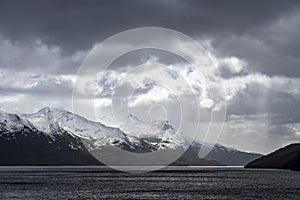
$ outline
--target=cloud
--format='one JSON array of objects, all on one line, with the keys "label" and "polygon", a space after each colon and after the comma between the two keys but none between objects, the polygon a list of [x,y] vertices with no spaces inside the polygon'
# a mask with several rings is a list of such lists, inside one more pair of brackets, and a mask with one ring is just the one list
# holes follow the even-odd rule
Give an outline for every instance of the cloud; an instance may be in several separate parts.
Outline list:
[{"label": "cloud", "polygon": [[15,93],[22,94],[28,93],[38,95],[50,96],[54,94],[61,96],[64,96],[64,94],[72,92],[73,87],[76,77],[71,75],[56,75],[36,74],[23,72],[19,72],[10,70],[2,69],[0,67],[0,91],[8,93],[9,92]]},{"label": "cloud", "polygon": [[243,34],[233,34],[226,38],[214,37],[211,42],[217,54],[224,56],[235,56],[246,61],[248,64],[246,68],[248,72],[259,72],[271,76],[279,76],[298,77],[300,76],[299,63],[300,56],[299,52],[300,45],[298,37],[300,33],[300,11],[299,9],[293,12],[289,12],[284,15],[282,15],[277,19],[264,26],[254,30],[250,30]]},{"label": "cloud", "polygon": [[239,76],[247,74],[247,70],[245,68],[246,66],[246,62],[236,57],[226,57],[221,60],[220,60],[218,64],[218,68],[223,78],[229,78],[235,76]]},{"label": "cloud", "polygon": [[80,51],[68,56],[62,56],[60,47],[56,46],[50,47],[43,43],[37,39],[31,44],[27,46],[18,43],[14,43],[11,41],[2,37],[0,33],[0,68],[4,69],[28,72],[28,73],[32,73],[63,74],[75,74],[79,67],[81,62],[87,53]]},{"label": "cloud", "polygon": [[205,99],[200,100],[200,107],[204,108],[208,108],[208,109],[212,108],[213,104],[214,106],[214,101],[213,100],[208,98],[203,98]]},{"label": "cloud", "polygon": [[209,1],[196,1],[192,0],[186,1],[179,0],[175,1],[139,1],[135,0],[130,2],[118,1],[111,2],[90,0],[84,3],[78,0],[72,1],[67,0],[63,2],[57,0],[51,1],[44,1],[32,0],[27,3],[15,0],[11,1],[1,1],[0,9],[1,17],[0,22],[1,32],[13,41],[29,41],[39,39],[48,45],[60,46],[67,51],[72,51],[80,49],[89,49],[94,43],[111,35],[130,28],[145,26],[162,26],[185,32],[192,35],[207,34],[212,34],[218,32],[229,32],[233,31],[240,34],[249,30],[256,29],[277,19],[285,13],[290,12],[298,7],[299,2],[295,1],[282,2],[277,0],[261,2],[262,1],[252,1],[247,3],[234,0],[229,2]]},{"label": "cloud", "polygon": [[[128,99],[128,106],[130,107],[134,107],[139,105],[148,104],[152,105],[155,104],[168,101],[172,99],[172,93],[165,88],[154,84],[148,85],[150,84],[145,84],[145,87],[147,88],[141,88],[144,92],[141,92],[138,90],[137,89],[135,93],[141,93],[138,95],[132,94],[135,95]],[[145,90],[146,89],[147,92],[145,92]]]},{"label": "cloud", "polygon": [[[298,66],[299,60],[299,43],[298,37],[300,33],[299,18],[299,2],[291,0],[285,1],[276,0],[263,2],[253,1],[246,3],[234,0],[226,2],[212,1],[196,1],[192,0],[186,1],[179,0],[175,1],[138,1],[134,0],[129,2],[119,1],[108,2],[91,0],[84,3],[80,1],[42,1],[32,0],[26,3],[14,0],[10,1],[3,0],[0,5],[0,35],[7,44],[0,45],[5,48],[1,52],[1,61],[9,60],[9,63],[5,62],[0,66],[5,67],[11,67],[19,69],[29,68],[39,70],[35,72],[45,70],[42,66],[47,66],[47,70],[52,73],[75,73],[85,55],[94,45],[111,36],[125,30],[132,28],[148,26],[160,26],[177,30],[187,34],[200,41],[210,39],[216,54],[220,57],[236,57],[248,63],[246,67],[247,72],[260,72],[271,76],[276,75],[283,75],[293,77],[300,77],[300,71]],[[229,76],[230,70],[226,66],[223,72],[225,76]],[[130,62],[134,62],[134,58],[128,58]],[[20,49],[12,48],[8,46],[18,47]],[[168,56],[164,55],[166,61]]]}]

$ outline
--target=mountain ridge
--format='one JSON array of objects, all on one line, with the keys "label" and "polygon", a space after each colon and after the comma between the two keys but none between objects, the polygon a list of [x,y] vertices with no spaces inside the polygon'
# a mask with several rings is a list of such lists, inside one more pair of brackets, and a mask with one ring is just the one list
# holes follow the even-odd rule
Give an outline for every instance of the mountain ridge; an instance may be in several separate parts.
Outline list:
[{"label": "mountain ridge", "polygon": [[[141,134],[141,137],[133,136],[123,132],[121,129],[107,126],[100,123],[91,121],[81,116],[62,109],[46,107],[35,113],[31,114],[10,114],[2,111],[0,114],[0,142],[4,142],[4,133],[9,134],[12,145],[15,145],[14,140],[20,139],[20,129],[23,134],[25,125],[30,127],[31,135],[34,133],[44,134],[49,139],[48,143],[52,144],[63,139],[67,139],[65,145],[70,145],[66,149],[69,151],[73,144],[67,144],[69,140],[74,143],[78,139],[77,147],[84,147],[86,153],[97,150],[101,150],[105,146],[113,146],[128,151],[139,153],[154,152],[152,151],[172,149],[176,150],[180,148],[187,150],[178,160],[172,164],[177,165],[241,165],[246,162],[254,159],[260,156],[259,154],[251,154],[231,149],[221,145],[215,145],[206,158],[200,159],[197,153],[202,148],[209,148],[197,142],[190,144],[181,135],[177,135],[175,130],[168,121],[159,121],[154,123],[155,129],[151,123],[149,126],[145,123],[147,127],[146,133],[151,134]],[[239,158],[235,163],[231,160],[237,155],[242,155],[243,159]],[[96,164],[93,159],[90,159],[91,163]]]}]

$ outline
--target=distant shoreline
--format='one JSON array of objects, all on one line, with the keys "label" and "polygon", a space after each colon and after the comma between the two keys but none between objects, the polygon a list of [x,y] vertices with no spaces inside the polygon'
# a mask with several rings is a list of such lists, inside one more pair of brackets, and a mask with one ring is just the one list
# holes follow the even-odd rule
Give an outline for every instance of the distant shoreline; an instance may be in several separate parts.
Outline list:
[{"label": "distant shoreline", "polygon": [[[117,166],[118,169],[121,169],[121,171],[115,169],[110,167],[104,166],[0,166],[0,173],[9,172],[25,172],[23,173],[30,172],[59,172],[82,173],[90,173],[113,172],[122,172],[122,171],[122,167],[124,171],[129,172],[143,173],[144,171],[165,172],[194,172],[217,171],[227,171],[225,170],[232,171],[269,171],[280,170],[278,169],[248,169],[241,166],[172,166],[159,169],[155,170],[158,166],[143,166],[141,169],[141,166]],[[288,170],[281,170],[284,171],[290,171]]]}]

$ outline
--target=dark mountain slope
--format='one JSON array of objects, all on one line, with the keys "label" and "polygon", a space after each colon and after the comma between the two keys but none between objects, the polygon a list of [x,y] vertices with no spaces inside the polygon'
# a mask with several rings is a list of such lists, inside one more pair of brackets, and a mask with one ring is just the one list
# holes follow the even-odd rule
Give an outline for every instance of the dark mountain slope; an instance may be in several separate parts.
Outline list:
[{"label": "dark mountain slope", "polygon": [[38,165],[40,166],[47,165],[100,165],[99,161],[92,157],[89,153],[84,147],[81,142],[75,138],[65,134],[54,138],[48,137],[43,133],[36,132],[25,127],[25,128],[19,131],[14,133],[12,137],[0,137],[0,165],[26,165],[30,166],[33,165]]},{"label": "dark mountain slope", "polygon": [[244,167],[248,168],[267,168],[284,169],[288,169],[300,171],[300,143],[295,143],[297,144],[291,144],[276,151],[260,158],[249,163]]}]

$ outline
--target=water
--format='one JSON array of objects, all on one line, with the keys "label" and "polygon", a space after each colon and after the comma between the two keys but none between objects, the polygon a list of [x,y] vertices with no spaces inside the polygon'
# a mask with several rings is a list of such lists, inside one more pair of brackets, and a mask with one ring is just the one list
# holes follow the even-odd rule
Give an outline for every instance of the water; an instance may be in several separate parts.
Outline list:
[{"label": "water", "polygon": [[279,170],[247,170],[240,168],[174,168],[160,172],[140,173],[128,173],[116,172],[99,167],[82,168],[74,167],[69,168],[61,167],[36,167],[16,168],[0,167],[0,199],[289,199],[300,199],[300,172],[295,172]]}]

